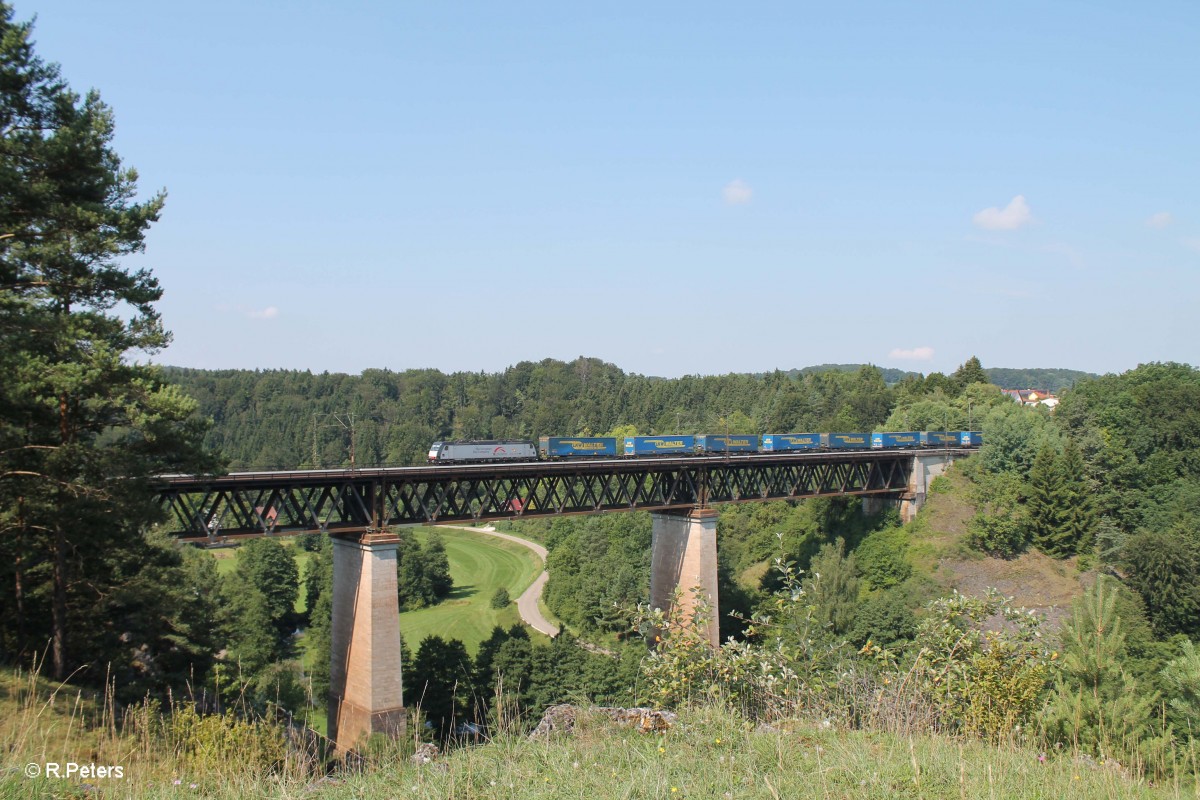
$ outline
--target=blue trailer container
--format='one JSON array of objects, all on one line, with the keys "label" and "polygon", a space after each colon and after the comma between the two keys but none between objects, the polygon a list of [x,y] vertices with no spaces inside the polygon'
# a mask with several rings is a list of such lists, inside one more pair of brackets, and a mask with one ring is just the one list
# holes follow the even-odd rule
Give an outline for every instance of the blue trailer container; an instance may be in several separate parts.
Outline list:
[{"label": "blue trailer container", "polygon": [[821,435],[816,433],[786,433],[782,434],[763,434],[762,439],[762,452],[779,452],[800,450],[819,449],[821,445]]},{"label": "blue trailer container", "polygon": [[918,432],[874,432],[871,436],[871,449],[911,448],[920,446],[920,436]]},{"label": "blue trailer container", "polygon": [[960,445],[960,432],[940,431],[927,431],[920,434],[920,441],[922,446],[931,447],[955,447]]},{"label": "blue trailer container", "polygon": [[610,457],[614,457],[618,454],[617,447],[617,440],[612,437],[580,437],[576,438],[543,436],[539,438],[539,451],[542,458]]},{"label": "blue trailer container", "polygon": [[978,431],[962,431],[960,435],[960,445],[966,447],[977,447],[982,445],[982,433]]},{"label": "blue trailer container", "polygon": [[824,433],[820,435],[822,447],[829,449],[870,449],[870,433]]},{"label": "blue trailer container", "polygon": [[683,454],[690,454],[695,452],[695,437],[688,435],[663,435],[659,436],[646,436],[624,437],[624,455],[629,456],[641,456]]},{"label": "blue trailer container", "polygon": [[744,435],[730,434],[710,434],[697,436],[696,441],[697,451],[711,453],[738,452],[758,452],[758,437],[748,434]]}]

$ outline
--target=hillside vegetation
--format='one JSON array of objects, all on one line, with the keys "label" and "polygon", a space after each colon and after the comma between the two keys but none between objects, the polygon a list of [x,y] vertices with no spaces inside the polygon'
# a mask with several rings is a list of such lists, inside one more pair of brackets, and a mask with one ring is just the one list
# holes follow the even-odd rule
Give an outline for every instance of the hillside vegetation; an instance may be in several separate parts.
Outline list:
[{"label": "hillside vegetation", "polygon": [[[276,723],[243,724],[231,717],[211,718],[207,724],[186,710],[130,709],[124,717],[100,698],[69,685],[54,684],[20,673],[0,669],[0,739],[7,745],[0,759],[0,795],[17,798],[55,797],[222,798],[269,797],[356,798],[491,798],[513,800],[561,797],[962,798],[1025,797],[1087,798],[1177,798],[1194,793],[1192,777],[1154,787],[1118,765],[1102,763],[1072,751],[1046,753],[1012,744],[996,746],[938,736],[840,731],[818,723],[793,722],[754,727],[738,714],[711,705],[684,710],[670,729],[652,734],[617,726],[601,715],[581,713],[574,733],[533,741],[518,733],[500,732],[481,745],[461,749],[421,767],[410,762],[413,743],[367,752],[362,768],[322,775],[318,745],[286,744],[290,734]],[[121,778],[29,778],[25,769],[72,761],[88,766],[122,766]]]}]

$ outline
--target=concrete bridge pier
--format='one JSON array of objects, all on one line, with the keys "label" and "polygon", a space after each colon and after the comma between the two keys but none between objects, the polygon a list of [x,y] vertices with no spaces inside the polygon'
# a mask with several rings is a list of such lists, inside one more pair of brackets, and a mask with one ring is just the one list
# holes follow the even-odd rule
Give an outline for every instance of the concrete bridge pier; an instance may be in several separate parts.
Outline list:
[{"label": "concrete bridge pier", "polygon": [[380,733],[397,738],[405,732],[406,716],[402,698],[401,653],[397,583],[397,554],[399,539],[392,532],[378,532],[333,535],[333,591],[331,645],[331,685],[328,710],[328,734],[341,754],[350,750],[371,734]]},{"label": "concrete bridge pier", "polygon": [[924,503],[931,483],[937,477],[945,473],[955,460],[955,456],[950,454],[914,455],[914,461],[906,491],[900,497],[900,513],[902,522],[906,523],[912,521]]},{"label": "concrete bridge pier", "polygon": [[677,613],[682,620],[690,621],[701,603],[707,605],[707,619],[703,620],[703,635],[714,648],[719,646],[716,525],[718,516],[716,511],[705,507],[686,511],[653,513],[651,584],[651,606],[669,612],[675,599],[675,591],[679,592]]}]

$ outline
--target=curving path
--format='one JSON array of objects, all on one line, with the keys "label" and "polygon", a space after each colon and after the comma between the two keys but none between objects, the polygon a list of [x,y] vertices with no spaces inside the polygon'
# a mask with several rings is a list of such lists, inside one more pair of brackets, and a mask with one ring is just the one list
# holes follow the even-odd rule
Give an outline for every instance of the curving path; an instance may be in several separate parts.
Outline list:
[{"label": "curving path", "polygon": [[[558,636],[560,629],[543,616],[538,606],[538,601],[541,597],[545,585],[548,580],[548,572],[544,570],[517,600],[518,611],[522,620],[536,630],[550,637]],[[443,526],[482,533],[516,543],[529,549],[539,556],[544,566],[547,556],[547,550],[539,544],[513,535],[496,531],[492,526],[475,527],[451,525]]]}]

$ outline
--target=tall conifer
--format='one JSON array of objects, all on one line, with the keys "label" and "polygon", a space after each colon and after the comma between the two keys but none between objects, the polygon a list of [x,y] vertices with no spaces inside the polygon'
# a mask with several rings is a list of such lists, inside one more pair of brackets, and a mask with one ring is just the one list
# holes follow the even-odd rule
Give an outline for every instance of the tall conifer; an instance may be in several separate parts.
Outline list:
[{"label": "tall conifer", "polygon": [[1064,497],[1062,475],[1056,464],[1058,459],[1052,446],[1046,442],[1040,449],[1034,460],[1029,476],[1029,499],[1027,504],[1033,543],[1047,555],[1060,558],[1070,554],[1070,548],[1064,540]]},{"label": "tall conifer", "polygon": [[157,218],[165,200],[162,192],[138,202],[136,172],[123,166],[112,147],[113,115],[94,90],[82,98],[69,90],[55,65],[43,62],[33,51],[30,23],[14,23],[12,7],[0,2],[0,375],[0,561],[13,570],[3,577],[5,590],[16,602],[16,620],[0,619],[0,634],[17,650],[43,651],[48,638],[53,676],[63,679],[74,667],[91,662],[102,676],[106,661],[130,663],[131,640],[154,650],[169,646],[170,633],[151,644],[133,621],[159,620],[170,614],[141,614],[139,609],[162,599],[149,588],[146,594],[116,591],[117,586],[152,586],[154,574],[167,574],[141,534],[160,513],[143,479],[158,472],[194,471],[207,465],[199,447],[202,428],[191,419],[195,404],[161,381],[157,369],[130,362],[133,352],[154,353],[170,341],[153,306],[163,292],[149,271],[130,269],[123,259],[142,250],[146,231]]}]

